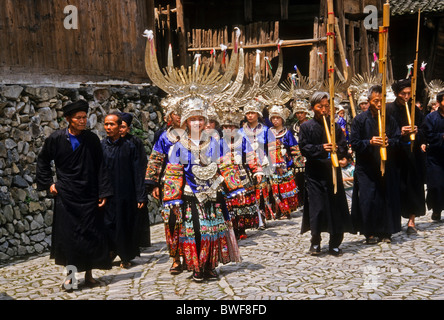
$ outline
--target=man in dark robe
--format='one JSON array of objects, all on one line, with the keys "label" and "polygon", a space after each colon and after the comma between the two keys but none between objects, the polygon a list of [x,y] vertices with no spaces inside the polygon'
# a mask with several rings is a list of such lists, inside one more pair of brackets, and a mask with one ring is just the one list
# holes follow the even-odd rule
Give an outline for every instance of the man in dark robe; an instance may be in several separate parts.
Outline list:
[{"label": "man in dark robe", "polygon": [[[120,131],[121,137],[127,139],[134,144],[139,153],[139,157],[140,173],[144,180],[146,172],[148,162],[148,158],[145,149],[145,147],[141,139],[131,134],[130,135],[131,125],[133,120],[133,116],[131,114],[122,112],[120,115],[122,119],[122,123]],[[140,221],[139,225],[140,241],[139,243],[140,247],[147,247],[151,246],[150,237],[150,226],[149,217],[148,206],[144,205],[140,210]]]},{"label": "man in dark robe", "polygon": [[[316,92],[311,98],[311,107],[314,112],[314,118],[303,123],[300,128],[299,139],[299,144],[302,155],[306,158],[305,169],[306,185],[306,191],[301,233],[311,230],[311,244],[309,252],[313,255],[320,254],[321,232],[329,232],[330,236],[329,243],[329,253],[333,255],[342,255],[342,250],[338,248],[342,242],[344,233],[352,230],[351,221],[342,178],[341,167],[336,168],[336,176],[337,190],[335,194],[330,154],[333,150],[332,144],[328,143],[325,128],[323,122],[323,117],[329,114],[329,94],[325,92]],[[345,137],[339,125],[335,124],[336,129],[334,133],[336,137],[338,158],[343,158],[348,152]]]},{"label": "man in dark robe", "polygon": [[[99,138],[90,131],[86,130],[88,106],[86,101],[81,100],[67,105],[63,109],[64,115],[69,124],[68,128],[57,130],[46,139],[37,161],[36,181],[38,190],[48,190],[55,197],[50,258],[55,259],[56,264],[66,266],[75,266],[78,272],[85,271],[85,285],[92,286],[100,283],[92,277],[92,269],[111,269],[111,263],[104,226],[103,213],[99,208],[103,207],[106,202],[106,198],[112,195],[112,188],[103,164],[103,155]],[[68,281],[64,283],[63,288],[69,290],[73,289],[73,274]],[[51,166],[53,160],[55,165],[57,178],[57,182],[54,182]]]},{"label": "man in dark robe", "polygon": [[[422,124],[424,120],[424,115],[419,108],[415,107],[415,124],[413,132],[409,123],[406,105],[407,104],[410,113],[411,84],[410,80],[404,79],[395,82],[392,86],[393,91],[396,97],[394,102],[387,104],[387,115],[393,116],[396,121],[401,132],[401,148],[398,148],[395,156],[400,170],[400,177],[401,217],[408,219],[407,230],[408,235],[417,233],[415,225],[415,217],[424,216],[426,212],[425,207],[425,192],[424,188],[425,180],[425,155],[420,146],[425,143],[424,134],[422,128]],[[415,133],[415,139],[411,140],[410,134]]]},{"label": "man in dark robe", "polygon": [[140,159],[140,152],[130,140],[121,138],[120,128],[122,120],[118,113],[114,113],[105,117],[104,127],[107,134],[106,138],[102,140],[102,146],[105,165],[109,173],[114,190],[114,195],[110,197],[105,208],[105,225],[109,238],[112,251],[121,258],[121,268],[127,268],[131,266],[131,260],[140,255],[139,242],[139,232],[140,214],[139,209],[146,205],[147,199],[144,182],[144,177],[140,173],[140,162],[145,160]]},{"label": "man in dark robe", "polygon": [[354,186],[352,200],[352,220],[355,232],[359,232],[365,236],[367,244],[374,244],[380,241],[391,242],[391,235],[401,230],[401,223],[399,189],[399,171],[396,166],[396,160],[393,156],[399,145],[400,131],[394,118],[390,116],[386,117],[387,160],[384,165],[384,172],[382,176],[381,165],[380,148],[383,144],[383,139],[379,132],[378,112],[381,108],[382,90],[381,86],[376,85],[370,88],[368,97],[370,105],[368,110],[357,115],[353,120],[351,130],[351,145],[356,154],[356,163],[354,175]]},{"label": "man in dark robe", "polygon": [[425,117],[424,130],[428,145],[427,152],[427,207],[432,210],[432,220],[437,221],[441,221],[441,213],[444,208],[444,91],[442,91],[437,94],[436,100],[439,107],[438,110],[430,113]]}]

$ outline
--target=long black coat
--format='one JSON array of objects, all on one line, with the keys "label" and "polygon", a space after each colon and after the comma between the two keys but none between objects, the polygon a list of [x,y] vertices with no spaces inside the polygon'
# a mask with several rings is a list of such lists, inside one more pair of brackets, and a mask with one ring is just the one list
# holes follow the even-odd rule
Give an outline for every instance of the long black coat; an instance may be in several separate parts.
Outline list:
[{"label": "long black coat", "polygon": [[46,139],[38,158],[36,180],[38,190],[47,190],[54,182],[51,161],[54,161],[57,179],[56,186],[58,193],[55,198],[54,217],[52,228],[52,240],[50,256],[56,264],[65,266],[72,265],[76,266],[79,272],[92,269],[111,269],[111,263],[107,239],[104,227],[103,212],[98,207],[98,200],[113,195],[112,187],[103,165],[103,155],[99,138],[93,133],[89,131],[83,131],[79,138],[81,142],[80,146],[74,151],[70,142],[67,129],[62,129],[53,133]]},{"label": "long black coat", "polygon": [[[402,217],[407,218],[412,214],[418,217],[425,215],[425,192],[424,188],[425,180],[425,155],[421,150],[421,144],[425,143],[425,138],[423,128],[424,115],[420,109],[416,107],[415,116],[415,124],[418,128],[418,132],[413,143],[413,153],[411,150],[410,136],[405,136],[400,139],[401,144],[396,153],[397,164],[400,169],[400,181],[401,213]],[[400,105],[395,101],[387,105],[387,116],[393,116],[399,128],[409,125],[406,109],[406,105]]]},{"label": "long black coat", "polygon": [[437,212],[444,210],[444,138],[443,140],[444,132],[444,117],[437,111],[436,111],[429,114],[425,117],[424,128],[425,135],[428,143],[427,156],[427,205],[429,209],[432,209]]},{"label": "long black coat", "polygon": [[383,177],[381,173],[381,168],[380,147],[370,146],[370,139],[374,136],[379,136],[378,121],[372,115],[371,111],[367,110],[354,118],[352,123],[350,139],[352,148],[355,152],[356,156],[356,163],[354,175],[354,186],[352,200],[352,219],[355,232],[360,232],[366,236],[375,235],[391,235],[401,230],[400,200],[399,193],[399,170],[396,165],[396,161],[394,155],[399,147],[400,131],[395,121],[392,117],[387,117],[386,126],[386,134],[389,139],[389,144],[387,148],[387,160],[385,163],[385,172]]},{"label": "long black coat", "polygon": [[[311,119],[301,125],[299,135],[299,144],[302,155],[306,158],[305,169],[306,192],[304,202],[304,209],[301,233],[304,233],[310,230],[313,235],[320,235],[321,232],[328,232],[332,235],[352,231],[351,220],[342,179],[342,174],[340,166],[336,169],[337,183],[337,192],[335,195],[332,174],[332,164],[328,154],[323,148],[323,144],[327,143],[326,134],[323,123],[315,119]],[[340,158],[346,155],[348,151],[344,134],[338,124],[336,124],[336,140],[338,148],[338,157]]]},{"label": "long black coat", "polygon": [[141,172],[142,163],[146,161],[142,156],[139,149],[128,139],[123,138],[119,139],[115,142],[111,142],[108,138],[102,139],[102,146],[104,157],[104,162],[110,176],[114,191],[114,195],[110,198],[105,207],[105,224],[109,237],[112,250],[120,257],[122,261],[129,261],[140,254],[139,244],[140,236],[140,223],[141,213],[137,206],[138,202],[147,202],[147,197],[144,182],[145,175]]},{"label": "long black coat", "polygon": [[[142,209],[139,209],[140,213],[140,220],[139,229],[140,239],[139,243],[140,247],[146,247],[151,246],[151,242],[149,214],[148,207],[146,204]],[[141,139],[131,134],[128,134],[124,137],[134,144],[139,153],[140,161],[138,161],[140,167],[140,171],[143,178],[146,173],[148,161],[148,157],[146,153],[145,147]],[[145,188],[146,191],[146,185]]]}]

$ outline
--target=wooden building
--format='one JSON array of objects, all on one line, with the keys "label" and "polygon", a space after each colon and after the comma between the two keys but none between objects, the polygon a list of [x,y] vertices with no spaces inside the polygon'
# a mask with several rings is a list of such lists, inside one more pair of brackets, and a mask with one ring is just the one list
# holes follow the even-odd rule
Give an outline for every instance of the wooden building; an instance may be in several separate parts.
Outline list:
[{"label": "wooden building", "polygon": [[[65,85],[78,82],[114,80],[136,82],[147,81],[144,66],[144,56],[145,40],[142,36],[144,29],[152,27],[154,19],[153,0],[103,0],[99,1],[81,0],[1,0],[0,5],[0,39],[1,43],[0,58],[0,82],[5,83],[48,84]],[[64,23],[70,14],[64,11],[69,4],[77,9],[78,29],[66,29]]]},{"label": "wooden building", "polygon": [[[141,35],[146,28],[155,30],[159,60],[166,66],[168,45],[172,44],[174,51],[174,64],[191,65],[198,53],[203,63],[211,63],[212,53],[217,52],[216,58],[221,59],[220,45],[231,46],[235,26],[241,30],[241,39],[246,55],[247,80],[251,77],[254,66],[256,50],[261,50],[263,77],[266,77],[267,57],[273,70],[277,64],[277,43],[280,39],[284,60],[284,75],[295,72],[295,66],[305,75],[314,80],[322,81],[327,76],[325,63],[327,0],[105,0],[99,1],[77,0],[5,0],[0,2],[0,29],[2,44],[0,52],[0,74],[2,83],[76,83],[114,80],[135,83],[149,82],[144,67],[145,38]],[[417,8],[422,10],[420,51],[419,60],[428,62],[425,73],[428,80],[444,77],[444,6],[441,0],[391,0],[392,15],[389,36],[390,49],[389,76],[392,80],[404,77],[407,71],[406,65],[412,63],[415,55],[416,26]],[[344,79],[359,73],[378,72],[372,66],[374,54],[378,52],[378,31],[364,27],[366,6],[372,5],[377,8],[380,25],[384,0],[334,0],[334,9],[336,17],[336,61],[338,78]],[[63,12],[68,4],[77,7],[78,29],[68,29],[63,26],[68,14]]]}]

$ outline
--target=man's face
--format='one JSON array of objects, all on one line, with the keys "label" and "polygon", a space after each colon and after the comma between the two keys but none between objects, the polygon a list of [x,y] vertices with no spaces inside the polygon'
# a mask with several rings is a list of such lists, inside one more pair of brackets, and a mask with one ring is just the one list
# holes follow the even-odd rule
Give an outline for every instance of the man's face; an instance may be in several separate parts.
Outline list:
[{"label": "man's face", "polygon": [[377,113],[377,111],[381,109],[382,103],[382,94],[373,92],[371,96],[371,98],[369,102],[370,106],[371,111]]},{"label": "man's face", "polygon": [[120,127],[120,133],[122,137],[126,136],[130,131],[130,128],[125,121],[122,121],[122,123]]},{"label": "man's face", "polygon": [[68,121],[70,127],[77,131],[82,131],[86,129],[87,121],[87,113],[83,111],[79,111],[67,117],[67,121]]},{"label": "man's face", "polygon": [[313,108],[313,111],[316,118],[319,119],[323,117],[323,116],[327,116],[329,112],[329,102],[327,98],[323,98],[320,103],[316,104]]},{"label": "man's face", "polygon": [[105,117],[104,127],[108,137],[114,140],[120,137],[120,126],[118,123],[118,117],[115,115],[109,115]]},{"label": "man's face", "polygon": [[410,100],[411,96],[411,88],[409,87],[407,87],[403,89],[397,94],[397,99],[398,103],[402,104],[403,105]]},{"label": "man's face", "polygon": [[437,106],[437,110],[440,109],[441,113],[444,113],[444,98],[441,102],[437,102],[436,104]]}]

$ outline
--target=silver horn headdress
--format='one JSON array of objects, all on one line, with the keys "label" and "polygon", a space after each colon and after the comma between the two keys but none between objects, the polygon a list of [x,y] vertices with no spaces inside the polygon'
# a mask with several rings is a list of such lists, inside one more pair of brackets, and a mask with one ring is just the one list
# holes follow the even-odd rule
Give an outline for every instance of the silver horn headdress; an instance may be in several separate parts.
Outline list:
[{"label": "silver horn headdress", "polygon": [[[206,109],[211,105],[211,101],[229,97],[236,94],[241,87],[244,72],[243,65],[244,56],[243,50],[239,48],[240,31],[235,27],[234,47],[225,73],[219,73],[220,63],[215,64],[213,68],[208,67],[203,64],[190,66],[186,68],[183,66],[179,67],[174,67],[170,53],[167,67],[162,69],[159,66],[156,53],[154,35],[151,30],[145,30],[144,35],[147,39],[145,54],[145,66],[148,76],[153,83],[172,97],[169,102],[173,99],[180,99],[179,106],[177,109],[181,116],[182,124],[190,116],[194,115],[200,112],[207,119]],[[242,61],[242,66],[235,70],[239,60]],[[236,72],[238,73],[234,82],[232,79]]]}]

